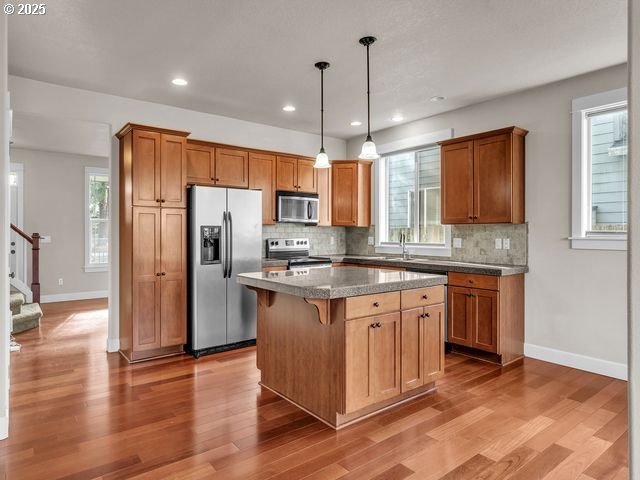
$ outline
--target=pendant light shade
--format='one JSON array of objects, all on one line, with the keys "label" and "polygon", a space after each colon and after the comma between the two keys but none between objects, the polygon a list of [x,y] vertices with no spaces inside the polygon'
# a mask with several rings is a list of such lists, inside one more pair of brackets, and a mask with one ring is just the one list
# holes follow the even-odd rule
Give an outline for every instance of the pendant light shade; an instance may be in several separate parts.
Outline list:
[{"label": "pendant light shade", "polygon": [[371,134],[370,105],[370,73],[369,48],[376,40],[376,38],[371,36],[367,36],[359,39],[360,44],[366,47],[367,65],[367,136],[365,141],[363,144],[361,152],[359,156],[360,159],[373,160],[380,158],[377,152],[376,146],[372,139]]},{"label": "pendant light shade", "polygon": [[319,69],[321,74],[321,147],[314,164],[314,168],[330,168],[331,164],[330,166],[328,155],[325,153],[323,141],[324,137],[324,124],[323,120],[324,112],[324,92],[323,79],[324,71],[331,65],[327,62],[322,61],[315,64],[315,67]]}]

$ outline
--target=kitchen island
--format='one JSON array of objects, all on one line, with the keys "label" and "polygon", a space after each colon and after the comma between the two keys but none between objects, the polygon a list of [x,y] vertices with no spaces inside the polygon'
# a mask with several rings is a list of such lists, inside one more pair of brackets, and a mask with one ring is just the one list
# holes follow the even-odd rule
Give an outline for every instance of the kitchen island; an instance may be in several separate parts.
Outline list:
[{"label": "kitchen island", "polygon": [[436,380],[442,375],[444,368],[444,306],[446,275],[352,267],[342,267],[238,274],[237,281],[256,291],[258,296],[257,333],[257,365],[261,372],[261,384],[333,427],[339,428],[397,404],[434,390]]}]

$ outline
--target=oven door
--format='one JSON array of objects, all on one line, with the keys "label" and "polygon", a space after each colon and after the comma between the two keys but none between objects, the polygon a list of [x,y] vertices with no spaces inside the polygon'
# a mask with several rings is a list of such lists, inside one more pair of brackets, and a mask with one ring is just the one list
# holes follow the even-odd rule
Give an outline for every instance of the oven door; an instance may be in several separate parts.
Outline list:
[{"label": "oven door", "polygon": [[277,192],[277,221],[285,223],[304,223],[310,225],[317,225],[319,212],[319,201],[317,195],[312,194],[306,195],[287,192]]}]

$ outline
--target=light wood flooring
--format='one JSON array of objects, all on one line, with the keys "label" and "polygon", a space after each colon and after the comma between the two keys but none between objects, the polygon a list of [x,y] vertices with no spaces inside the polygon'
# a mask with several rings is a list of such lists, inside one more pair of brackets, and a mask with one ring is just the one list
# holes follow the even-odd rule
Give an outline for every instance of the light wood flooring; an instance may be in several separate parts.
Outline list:
[{"label": "light wood flooring", "polygon": [[504,369],[457,355],[447,355],[445,376],[436,392],[336,432],[270,392],[259,388],[254,349],[195,360],[185,355],[129,366],[119,354],[105,354],[107,301],[80,301],[45,305],[41,329],[18,335],[24,351],[11,355],[10,439],[0,442],[0,478],[17,479],[230,479],[256,480],[261,479],[418,479],[619,480],[628,478],[627,451],[627,399],[625,382],[531,359],[520,366]]}]

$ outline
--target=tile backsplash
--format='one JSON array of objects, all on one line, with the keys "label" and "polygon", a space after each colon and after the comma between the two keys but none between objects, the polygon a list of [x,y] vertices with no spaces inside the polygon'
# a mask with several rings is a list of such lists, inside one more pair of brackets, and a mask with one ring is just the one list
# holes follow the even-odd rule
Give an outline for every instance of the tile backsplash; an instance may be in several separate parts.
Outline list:
[{"label": "tile backsplash", "polygon": [[[515,265],[526,265],[528,260],[528,224],[517,225],[505,224],[492,224],[490,225],[452,225],[452,238],[460,238],[462,242],[462,248],[452,248],[450,260],[457,261]],[[353,255],[376,255],[374,247],[368,245],[368,237],[375,237],[375,225],[367,228],[346,227],[346,253]],[[508,238],[510,242],[510,249],[495,249],[495,238],[504,239]]]},{"label": "tile backsplash", "polygon": [[[448,259],[458,261],[514,265],[526,265],[528,260],[528,225],[494,224],[490,225],[452,225],[452,238],[460,238],[462,242],[462,248],[452,248],[452,255]],[[310,239],[310,255],[338,255],[342,254],[359,255],[376,255],[374,246],[368,246],[368,237],[375,237],[375,225],[368,228],[352,227],[309,227],[302,224],[278,224],[263,226],[263,256],[266,256],[266,245],[264,241],[268,238],[279,238],[302,237]],[[495,249],[495,238],[510,239],[510,249]]]},{"label": "tile backsplash", "polygon": [[310,239],[310,255],[323,255],[346,254],[346,236],[344,227],[324,227],[304,226],[303,224],[285,223],[273,225],[263,225],[263,256],[266,256],[266,244],[265,240],[269,238],[294,238],[298,237]]}]

